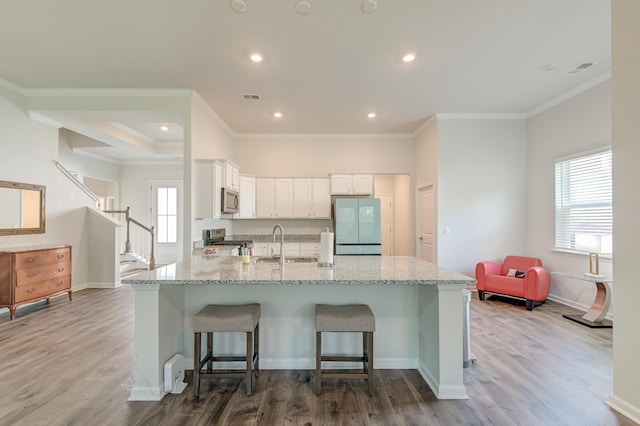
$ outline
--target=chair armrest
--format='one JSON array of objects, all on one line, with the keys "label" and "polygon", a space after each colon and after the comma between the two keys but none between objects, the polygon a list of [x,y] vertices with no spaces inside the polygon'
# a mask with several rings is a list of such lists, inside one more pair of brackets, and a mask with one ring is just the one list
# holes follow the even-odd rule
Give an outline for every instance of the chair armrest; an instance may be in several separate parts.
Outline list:
[{"label": "chair armrest", "polygon": [[529,300],[540,301],[544,301],[548,296],[550,288],[550,274],[544,267],[538,266],[527,269],[525,276],[525,298]]},{"label": "chair armrest", "polygon": [[500,275],[502,269],[502,265],[496,262],[490,261],[483,261],[476,264],[476,271],[477,289],[482,291],[485,287],[485,280],[488,275]]}]

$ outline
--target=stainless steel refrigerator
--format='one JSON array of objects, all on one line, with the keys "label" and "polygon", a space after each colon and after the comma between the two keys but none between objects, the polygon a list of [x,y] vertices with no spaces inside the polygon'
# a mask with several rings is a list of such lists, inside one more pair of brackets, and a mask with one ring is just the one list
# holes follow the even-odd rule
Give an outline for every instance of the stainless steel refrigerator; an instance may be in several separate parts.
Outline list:
[{"label": "stainless steel refrigerator", "polygon": [[335,233],[336,255],[381,255],[382,251],[381,242],[381,215],[380,200],[375,198],[336,198],[334,205],[334,229]]}]

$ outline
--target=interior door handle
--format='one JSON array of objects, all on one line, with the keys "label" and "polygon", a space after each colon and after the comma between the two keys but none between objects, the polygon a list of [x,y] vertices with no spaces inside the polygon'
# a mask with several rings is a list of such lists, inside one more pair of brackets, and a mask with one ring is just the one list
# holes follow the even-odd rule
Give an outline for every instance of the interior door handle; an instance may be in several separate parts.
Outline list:
[{"label": "interior door handle", "polygon": [[417,239],[422,240],[423,240],[423,237],[420,237]]}]

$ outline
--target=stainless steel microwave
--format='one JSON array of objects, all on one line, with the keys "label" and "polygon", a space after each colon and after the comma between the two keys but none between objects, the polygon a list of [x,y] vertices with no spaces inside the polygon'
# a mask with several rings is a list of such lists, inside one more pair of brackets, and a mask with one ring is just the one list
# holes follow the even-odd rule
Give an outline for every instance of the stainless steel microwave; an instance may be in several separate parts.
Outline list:
[{"label": "stainless steel microwave", "polygon": [[239,213],[239,195],[237,191],[227,188],[222,188],[222,213]]}]

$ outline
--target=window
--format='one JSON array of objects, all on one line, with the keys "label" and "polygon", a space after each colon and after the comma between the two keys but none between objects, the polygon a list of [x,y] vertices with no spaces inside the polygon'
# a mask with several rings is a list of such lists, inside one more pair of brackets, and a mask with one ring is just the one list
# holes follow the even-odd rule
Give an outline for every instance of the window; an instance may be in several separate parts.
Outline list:
[{"label": "window", "polygon": [[557,248],[598,252],[603,253],[612,253],[612,149],[608,149],[555,162],[555,186],[556,204],[555,231]]},{"label": "window", "polygon": [[177,243],[177,188],[173,187],[158,187],[157,190],[157,239],[158,243]]}]

